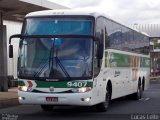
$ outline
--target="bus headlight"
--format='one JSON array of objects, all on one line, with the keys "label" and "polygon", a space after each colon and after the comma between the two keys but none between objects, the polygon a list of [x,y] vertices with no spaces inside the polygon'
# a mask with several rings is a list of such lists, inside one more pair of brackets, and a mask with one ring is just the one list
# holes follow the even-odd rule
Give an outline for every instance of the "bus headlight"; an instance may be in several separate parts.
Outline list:
[{"label": "bus headlight", "polygon": [[91,90],[91,87],[83,87],[81,88],[76,88],[72,89],[72,92],[77,93],[82,93],[87,92]]}]

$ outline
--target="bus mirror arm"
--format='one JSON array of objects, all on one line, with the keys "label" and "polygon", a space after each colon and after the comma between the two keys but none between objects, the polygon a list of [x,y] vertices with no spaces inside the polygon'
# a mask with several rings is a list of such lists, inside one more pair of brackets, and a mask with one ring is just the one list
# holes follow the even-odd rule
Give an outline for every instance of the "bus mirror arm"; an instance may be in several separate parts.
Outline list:
[{"label": "bus mirror arm", "polygon": [[13,45],[11,45],[11,39],[14,38],[22,38],[21,34],[16,34],[11,36],[10,35],[9,42],[9,58],[13,58]]},{"label": "bus mirror arm", "polygon": [[20,34],[17,34],[10,36],[9,40],[9,44],[11,44],[11,39],[14,38],[22,38],[22,35]]}]

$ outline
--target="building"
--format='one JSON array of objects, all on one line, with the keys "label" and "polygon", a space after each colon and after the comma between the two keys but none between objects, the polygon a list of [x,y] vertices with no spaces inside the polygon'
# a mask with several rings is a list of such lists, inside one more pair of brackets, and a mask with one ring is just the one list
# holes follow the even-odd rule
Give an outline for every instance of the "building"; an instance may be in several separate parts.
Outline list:
[{"label": "building", "polygon": [[10,36],[14,34],[17,34],[21,32],[22,22],[24,18],[25,15],[30,12],[42,10],[57,9],[67,9],[67,7],[53,3],[47,0],[0,0],[0,43],[0,70],[0,91],[8,91],[8,80],[10,80],[12,78],[17,78],[17,72],[16,68],[17,64],[17,58],[19,41],[15,40],[12,44],[14,45],[14,58],[10,59],[9,57],[8,59],[8,41]]}]

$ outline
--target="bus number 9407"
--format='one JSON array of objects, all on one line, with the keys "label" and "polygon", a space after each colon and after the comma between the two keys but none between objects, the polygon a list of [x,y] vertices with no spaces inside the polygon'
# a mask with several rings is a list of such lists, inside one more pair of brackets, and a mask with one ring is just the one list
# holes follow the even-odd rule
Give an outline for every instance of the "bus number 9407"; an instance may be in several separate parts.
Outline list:
[{"label": "bus number 9407", "polygon": [[75,81],[77,82],[67,82],[67,87],[86,87],[87,86],[87,82],[79,82]]}]

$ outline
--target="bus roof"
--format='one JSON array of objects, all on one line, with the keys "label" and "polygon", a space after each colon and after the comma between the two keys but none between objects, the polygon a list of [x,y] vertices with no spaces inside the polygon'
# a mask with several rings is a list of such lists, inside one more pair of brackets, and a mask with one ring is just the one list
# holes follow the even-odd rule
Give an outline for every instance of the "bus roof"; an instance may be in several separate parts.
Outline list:
[{"label": "bus roof", "polygon": [[72,16],[77,15],[92,16],[96,18],[100,16],[103,16],[108,19],[121,25],[133,30],[142,34],[149,37],[150,36],[146,33],[142,31],[137,30],[131,27],[130,27],[124,23],[121,23],[116,21],[112,19],[107,15],[103,12],[90,10],[80,9],[61,9],[59,10],[46,10],[33,12],[29,13],[25,16],[26,18],[29,17],[42,17],[49,16],[53,16],[57,15],[55,16],[70,15],[74,15]]},{"label": "bus roof", "polygon": [[62,15],[85,15],[97,17],[97,16],[101,16],[102,14],[99,12],[92,11],[88,10],[90,11],[86,10],[88,11],[84,10],[72,9],[65,9],[63,10],[44,10],[42,11],[32,12],[26,15],[26,17],[36,17],[41,16],[39,17],[43,16],[47,16]]}]

